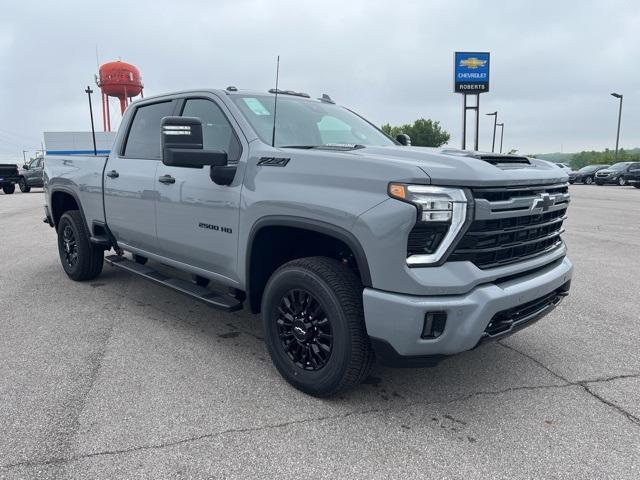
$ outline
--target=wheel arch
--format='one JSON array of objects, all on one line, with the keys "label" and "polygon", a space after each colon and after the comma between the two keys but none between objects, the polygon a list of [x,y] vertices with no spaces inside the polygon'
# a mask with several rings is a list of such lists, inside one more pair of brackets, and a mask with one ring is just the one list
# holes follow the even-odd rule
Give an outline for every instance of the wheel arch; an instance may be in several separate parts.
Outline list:
[{"label": "wheel arch", "polygon": [[[315,236],[319,239],[328,240],[334,247],[342,245],[346,246],[355,261],[358,275],[364,287],[371,287],[371,276],[368,262],[365,252],[357,238],[349,231],[336,225],[312,219],[292,216],[267,216],[255,222],[248,236],[245,263],[245,277],[246,291],[252,313],[256,313],[260,311],[262,293],[270,275],[280,265],[290,260],[304,256],[318,255],[312,246],[309,250],[302,248],[306,255],[298,255],[289,250],[289,254],[275,255],[266,262],[262,262],[258,257],[265,247],[262,243],[267,232],[280,231],[274,235],[281,235],[295,233],[304,237]],[[324,243],[320,246],[320,250],[331,247]]]},{"label": "wheel arch", "polygon": [[54,227],[57,229],[58,224],[61,217],[67,210],[79,210],[82,219],[89,232],[91,231],[87,223],[85,215],[78,197],[76,193],[66,188],[59,187],[51,192],[50,197],[51,214]]}]

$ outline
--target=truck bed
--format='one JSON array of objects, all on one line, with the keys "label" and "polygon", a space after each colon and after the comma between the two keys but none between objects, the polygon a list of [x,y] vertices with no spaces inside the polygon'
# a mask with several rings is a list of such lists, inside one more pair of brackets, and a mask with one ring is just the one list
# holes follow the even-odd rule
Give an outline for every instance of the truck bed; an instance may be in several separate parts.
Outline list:
[{"label": "truck bed", "polygon": [[93,220],[104,221],[102,186],[104,170],[108,155],[47,155],[45,159],[45,184],[51,192],[54,186],[74,195],[81,207],[89,228]]}]

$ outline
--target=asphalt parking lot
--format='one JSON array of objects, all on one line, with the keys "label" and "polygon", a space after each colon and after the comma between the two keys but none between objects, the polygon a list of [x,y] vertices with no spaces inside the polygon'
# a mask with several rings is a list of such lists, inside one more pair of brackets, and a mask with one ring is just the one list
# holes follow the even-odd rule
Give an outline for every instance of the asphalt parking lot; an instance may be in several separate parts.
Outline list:
[{"label": "asphalt parking lot", "polygon": [[42,190],[28,194],[0,195],[0,478],[465,478],[640,478],[640,189],[574,185],[565,238],[576,269],[571,294],[550,316],[509,338],[450,359],[435,368],[396,370],[376,366],[366,384],[336,399],[320,400],[305,395],[287,385],[273,368],[261,338],[259,319],[244,312],[229,314],[218,312],[173,292],[107,266],[99,279],[85,283],[70,282],[59,264],[54,230],[42,223]]}]

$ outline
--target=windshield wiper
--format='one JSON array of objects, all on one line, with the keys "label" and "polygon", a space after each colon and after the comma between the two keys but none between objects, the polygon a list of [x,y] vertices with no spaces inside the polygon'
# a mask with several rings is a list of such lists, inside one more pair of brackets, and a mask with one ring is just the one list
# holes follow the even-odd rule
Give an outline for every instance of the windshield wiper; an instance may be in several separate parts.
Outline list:
[{"label": "windshield wiper", "polygon": [[280,146],[280,148],[285,148],[308,149],[315,149],[338,150],[351,150],[365,148],[365,145],[357,144],[325,144],[321,145],[294,145]]}]

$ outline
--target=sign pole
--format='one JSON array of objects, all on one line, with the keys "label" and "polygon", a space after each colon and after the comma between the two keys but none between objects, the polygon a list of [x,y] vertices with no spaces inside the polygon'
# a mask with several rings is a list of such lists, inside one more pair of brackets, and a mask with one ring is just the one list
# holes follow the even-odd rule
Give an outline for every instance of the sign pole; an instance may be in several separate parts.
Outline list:
[{"label": "sign pole", "polygon": [[461,145],[462,150],[466,150],[466,135],[467,113],[467,96],[465,93],[463,96],[463,115],[462,136],[462,147]]},{"label": "sign pole", "polygon": [[479,105],[480,95],[476,93],[476,114],[475,133],[474,150],[477,151],[479,150],[479,120],[480,110]]}]

